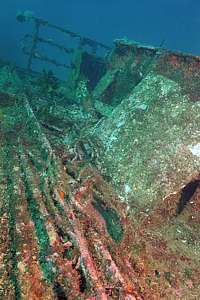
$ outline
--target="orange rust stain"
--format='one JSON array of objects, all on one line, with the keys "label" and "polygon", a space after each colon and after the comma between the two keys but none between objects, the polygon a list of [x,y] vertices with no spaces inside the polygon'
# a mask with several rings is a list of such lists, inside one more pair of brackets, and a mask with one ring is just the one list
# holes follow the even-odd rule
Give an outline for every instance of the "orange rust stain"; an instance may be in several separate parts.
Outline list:
[{"label": "orange rust stain", "polygon": [[125,292],[126,290],[126,293],[130,294],[134,294],[134,290],[131,284],[128,284],[126,287]]},{"label": "orange rust stain", "polygon": [[59,191],[59,195],[62,201],[64,201],[65,197],[65,195],[64,191]]}]

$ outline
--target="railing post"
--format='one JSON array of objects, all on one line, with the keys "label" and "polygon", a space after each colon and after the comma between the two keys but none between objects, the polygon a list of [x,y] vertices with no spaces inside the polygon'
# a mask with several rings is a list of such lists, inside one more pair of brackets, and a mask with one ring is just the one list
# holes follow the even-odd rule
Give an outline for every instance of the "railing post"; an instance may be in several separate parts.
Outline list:
[{"label": "railing post", "polygon": [[41,23],[39,19],[34,18],[34,20],[33,18],[35,24],[34,27],[33,37],[32,42],[32,46],[30,50],[30,55],[28,59],[27,67],[27,71],[28,69],[30,72],[31,68],[33,59],[34,59],[37,47],[38,39],[39,35],[39,31]]}]

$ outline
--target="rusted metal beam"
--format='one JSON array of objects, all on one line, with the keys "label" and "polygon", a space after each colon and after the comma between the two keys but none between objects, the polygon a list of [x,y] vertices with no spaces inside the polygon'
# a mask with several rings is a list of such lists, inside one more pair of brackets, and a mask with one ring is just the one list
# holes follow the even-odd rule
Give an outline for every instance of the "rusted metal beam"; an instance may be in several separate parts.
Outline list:
[{"label": "rusted metal beam", "polygon": [[[73,65],[69,65],[61,63],[60,63],[54,59],[50,58],[47,56],[41,54],[37,52],[38,53],[34,53],[33,58],[38,60],[45,61],[49,63],[53,64],[57,67],[63,67],[69,69],[73,68]],[[31,52],[27,51],[24,49],[23,51],[25,55],[31,55]]]},{"label": "rusted metal beam", "polygon": [[[74,50],[73,48],[68,48],[64,46],[54,42],[52,39],[46,39],[38,36],[38,42],[48,44],[51,46],[55,47],[62,51],[66,52],[67,54],[71,54],[75,51]],[[31,34],[27,34],[26,33],[25,38],[29,38],[33,39],[33,35]]]}]

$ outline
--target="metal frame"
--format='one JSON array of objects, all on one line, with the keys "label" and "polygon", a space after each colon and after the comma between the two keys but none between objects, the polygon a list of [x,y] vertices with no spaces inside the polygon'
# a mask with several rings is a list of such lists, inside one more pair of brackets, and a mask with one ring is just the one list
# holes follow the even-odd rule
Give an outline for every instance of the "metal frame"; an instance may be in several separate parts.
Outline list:
[{"label": "metal frame", "polygon": [[[98,49],[102,49],[107,52],[112,48],[104,44],[92,39],[83,36],[77,33],[73,32],[69,30],[56,25],[52,24],[45,20],[32,16],[32,15],[27,17],[25,13],[17,16],[18,21],[22,22],[29,21],[34,21],[34,29],[32,34],[25,34],[23,38],[23,42],[22,47],[23,53],[28,56],[27,70],[32,71],[33,60],[40,60],[48,63],[53,64],[57,67],[63,67],[69,69],[73,68],[73,63],[69,64],[71,65],[64,64],[52,58],[42,54],[38,50],[38,44],[40,43],[47,44],[51,47],[55,47],[61,51],[65,52],[68,56],[75,52],[75,48],[69,48],[64,45],[54,42],[53,40],[44,38],[40,36],[40,31],[41,27],[46,27],[54,29],[70,37],[78,40],[78,48],[84,50],[85,47],[89,47],[91,49],[91,53],[95,55]],[[27,46],[27,41],[31,39],[31,46],[29,49]]]}]

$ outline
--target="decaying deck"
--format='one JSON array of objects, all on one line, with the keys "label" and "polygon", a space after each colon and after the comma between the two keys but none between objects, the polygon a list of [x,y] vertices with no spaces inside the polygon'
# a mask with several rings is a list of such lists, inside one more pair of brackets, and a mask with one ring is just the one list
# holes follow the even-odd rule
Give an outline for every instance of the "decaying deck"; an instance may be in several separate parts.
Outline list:
[{"label": "decaying deck", "polygon": [[[143,300],[172,299],[199,299],[200,295],[199,281],[200,275],[200,231],[199,227],[200,215],[200,124],[200,58],[117,40],[114,50],[104,65],[95,63],[96,74],[102,74],[101,79],[95,84],[88,68],[88,57],[85,53],[79,61],[79,73],[72,74],[67,87],[62,87],[58,92],[42,81],[42,95],[36,89],[35,77],[23,84],[14,72],[7,67],[7,81],[3,80],[6,72],[0,74],[0,89],[0,222],[0,298],[5,300],[20,299],[34,300],[38,299],[78,299],[96,300],[107,299]],[[10,78],[15,76],[23,86],[15,92]]]}]

